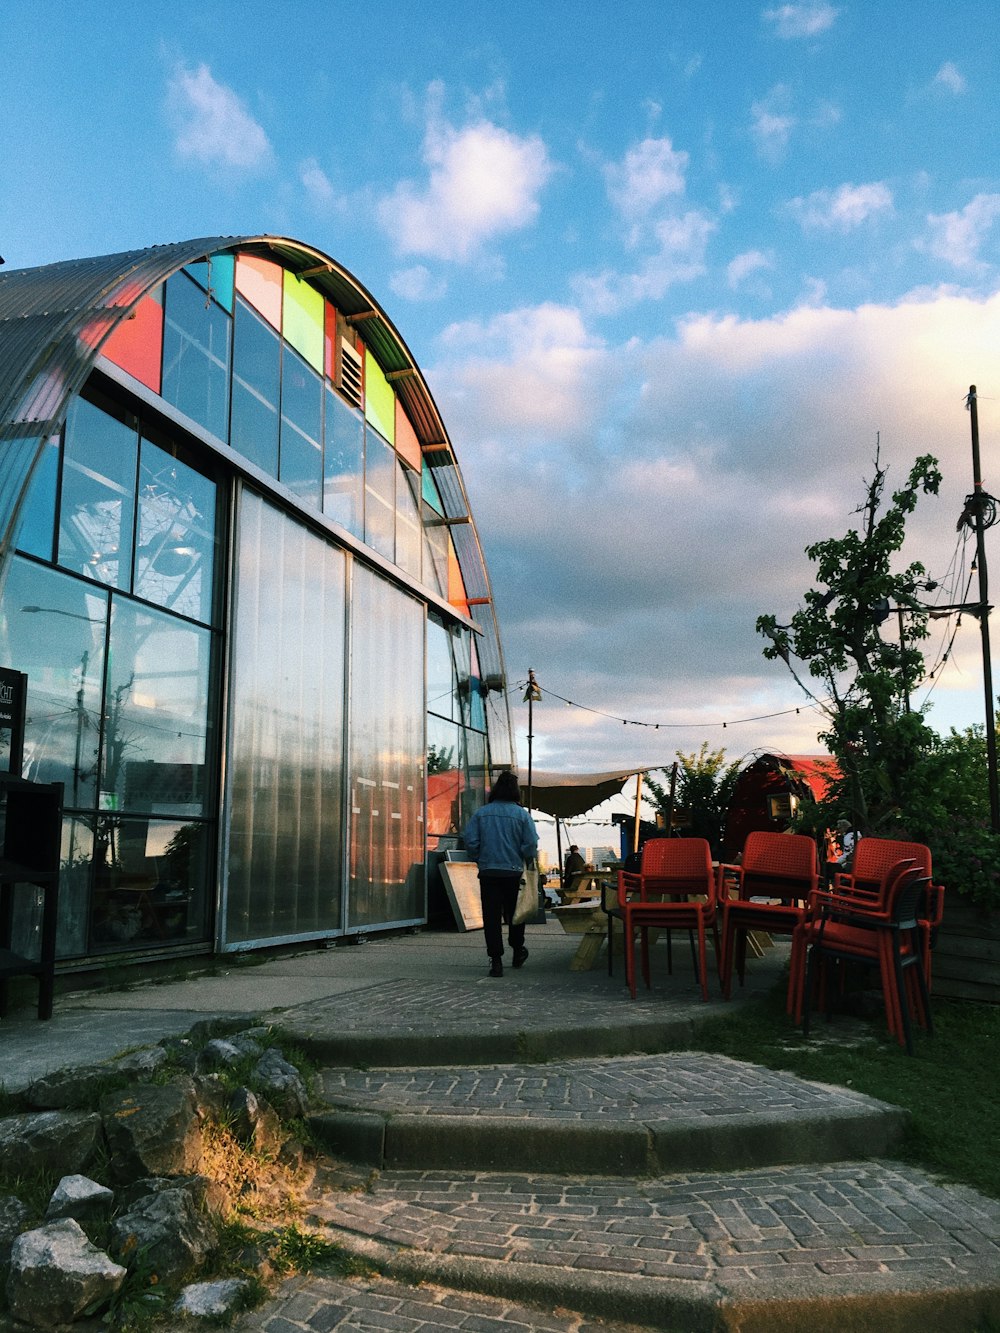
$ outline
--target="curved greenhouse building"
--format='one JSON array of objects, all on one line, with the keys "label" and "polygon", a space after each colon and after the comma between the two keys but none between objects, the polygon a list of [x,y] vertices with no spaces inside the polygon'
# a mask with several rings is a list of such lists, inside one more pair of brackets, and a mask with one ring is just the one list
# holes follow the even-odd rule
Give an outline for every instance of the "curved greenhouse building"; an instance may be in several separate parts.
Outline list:
[{"label": "curved greenhouse building", "polygon": [[[421,924],[427,920],[427,867],[482,798],[490,770],[514,763],[504,668],[488,575],[455,453],[425,380],[391,321],[361,284],[329,257],[292,239],[262,236],[204,239],[0,274],[0,669],[26,682],[22,776],[63,787],[57,953],[66,967],[118,954],[227,951]],[[15,898],[14,934],[25,949],[39,928],[41,894]],[[0,768],[17,766],[8,743]]]}]

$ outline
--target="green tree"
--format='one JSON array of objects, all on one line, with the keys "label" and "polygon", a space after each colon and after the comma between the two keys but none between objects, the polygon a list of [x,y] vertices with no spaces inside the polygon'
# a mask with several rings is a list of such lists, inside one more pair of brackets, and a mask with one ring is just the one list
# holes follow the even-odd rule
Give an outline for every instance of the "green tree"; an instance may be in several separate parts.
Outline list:
[{"label": "green tree", "polygon": [[[706,838],[712,846],[713,854],[718,855],[723,825],[740,765],[738,761],[727,762],[724,749],[711,750],[706,740],[697,753],[687,754],[677,751],[677,776],[675,788],[674,811],[684,810],[687,816],[686,830],[693,836]],[[662,785],[647,774],[645,785],[659,813],[668,819],[670,808],[670,785]]]},{"label": "green tree", "polygon": [[[818,705],[829,723],[820,736],[838,761],[844,777],[823,805],[839,807],[862,832],[877,833],[895,825],[912,809],[920,787],[920,761],[935,745],[921,711],[910,711],[909,698],[926,673],[920,642],[927,637],[927,614],[918,597],[935,586],[921,563],[913,562],[897,573],[892,566],[904,542],[906,520],[916,507],[920,493],[937,494],[942,477],[935,459],[927,454],[915,460],[906,482],[885,505],[886,470],[875,455],[874,472],[857,513],[861,522],[844,535],[807,546],[806,555],[815,565],[815,586],[806,592],[789,625],[779,625],[774,615],[759,616],[756,629],[769,640],[764,656],[784,661],[798,684]],[[879,630],[891,606],[903,608],[906,616],[905,643],[883,639]],[[822,686],[819,694],[802,679],[794,659],[806,666],[809,675]]]}]

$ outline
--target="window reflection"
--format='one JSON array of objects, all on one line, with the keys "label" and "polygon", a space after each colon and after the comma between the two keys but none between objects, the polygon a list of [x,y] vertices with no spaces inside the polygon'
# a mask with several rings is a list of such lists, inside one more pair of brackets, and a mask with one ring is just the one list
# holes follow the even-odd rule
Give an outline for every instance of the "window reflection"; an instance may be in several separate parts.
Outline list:
[{"label": "window reflection", "polygon": [[323,382],[299,355],[286,346],[283,351],[282,369],[280,463],[280,479],[305,503],[317,509],[321,508],[323,468],[322,463],[322,432]]},{"label": "window reflection", "polygon": [[59,531],[59,564],[111,586],[129,588],[130,575],[137,450],[137,432],[80,398],[72,403],[67,421]]},{"label": "window reflection", "polygon": [[113,608],[104,714],[104,747],[100,802],[102,809],[145,808],[173,813],[200,814],[205,812],[204,772],[211,719],[205,714],[209,688],[210,632],[121,600]]},{"label": "window reflection", "polygon": [[372,430],[368,428],[366,436],[365,479],[365,541],[387,559],[394,560],[395,498],[396,455],[391,446]]},{"label": "window reflection", "polygon": [[190,277],[181,272],[169,279],[166,285],[162,397],[222,441],[226,441],[229,400],[230,318]]},{"label": "window reflection", "polygon": [[59,463],[59,438],[54,437],[47,442],[37,463],[28,493],[23,506],[15,541],[17,549],[50,562],[53,555],[53,536]]},{"label": "window reflection", "polygon": [[148,441],[142,441],[139,482],[138,537],[135,559],[135,594],[203,623],[211,620],[215,548],[216,489],[214,483]]},{"label": "window reflection", "polygon": [[420,476],[406,465],[402,459],[397,459],[398,472],[396,490],[396,564],[416,578],[420,578],[422,543],[419,491]]},{"label": "window reflection", "polygon": [[361,414],[347,405],[332,389],[326,390],[324,505],[325,514],[359,538],[363,536],[364,429]]},{"label": "window reflection", "polygon": [[66,807],[93,807],[95,802],[108,594],[84,582],[18,557],[12,561],[2,605],[0,654],[3,662],[29,675],[23,775],[33,781],[64,783]]},{"label": "window reflection", "polygon": [[205,934],[208,874],[209,827],[200,823],[148,819],[132,819],[101,815],[97,822],[94,857],[94,885],[90,921],[90,943],[97,948],[132,947],[139,943],[165,943],[187,938],[201,938]]},{"label": "window reflection", "polygon": [[278,409],[280,374],[280,340],[277,334],[241,300],[237,300],[234,340],[230,445],[271,476],[278,476]]}]

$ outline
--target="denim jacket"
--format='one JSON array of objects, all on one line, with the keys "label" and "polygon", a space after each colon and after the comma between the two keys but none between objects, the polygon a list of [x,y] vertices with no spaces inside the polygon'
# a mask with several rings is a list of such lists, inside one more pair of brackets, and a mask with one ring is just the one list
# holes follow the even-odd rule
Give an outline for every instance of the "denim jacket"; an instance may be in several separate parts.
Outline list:
[{"label": "denim jacket", "polygon": [[482,872],[520,873],[525,861],[535,857],[538,845],[538,836],[532,819],[523,807],[513,802],[493,801],[475,811],[464,832],[465,847]]}]

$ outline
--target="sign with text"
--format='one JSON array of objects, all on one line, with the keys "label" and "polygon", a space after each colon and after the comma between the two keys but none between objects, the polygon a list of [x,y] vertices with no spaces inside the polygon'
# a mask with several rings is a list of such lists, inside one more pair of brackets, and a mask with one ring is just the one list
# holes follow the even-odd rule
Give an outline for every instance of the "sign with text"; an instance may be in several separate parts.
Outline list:
[{"label": "sign with text", "polygon": [[22,767],[27,687],[28,679],[25,674],[9,668],[0,668],[0,771],[20,776]]}]

